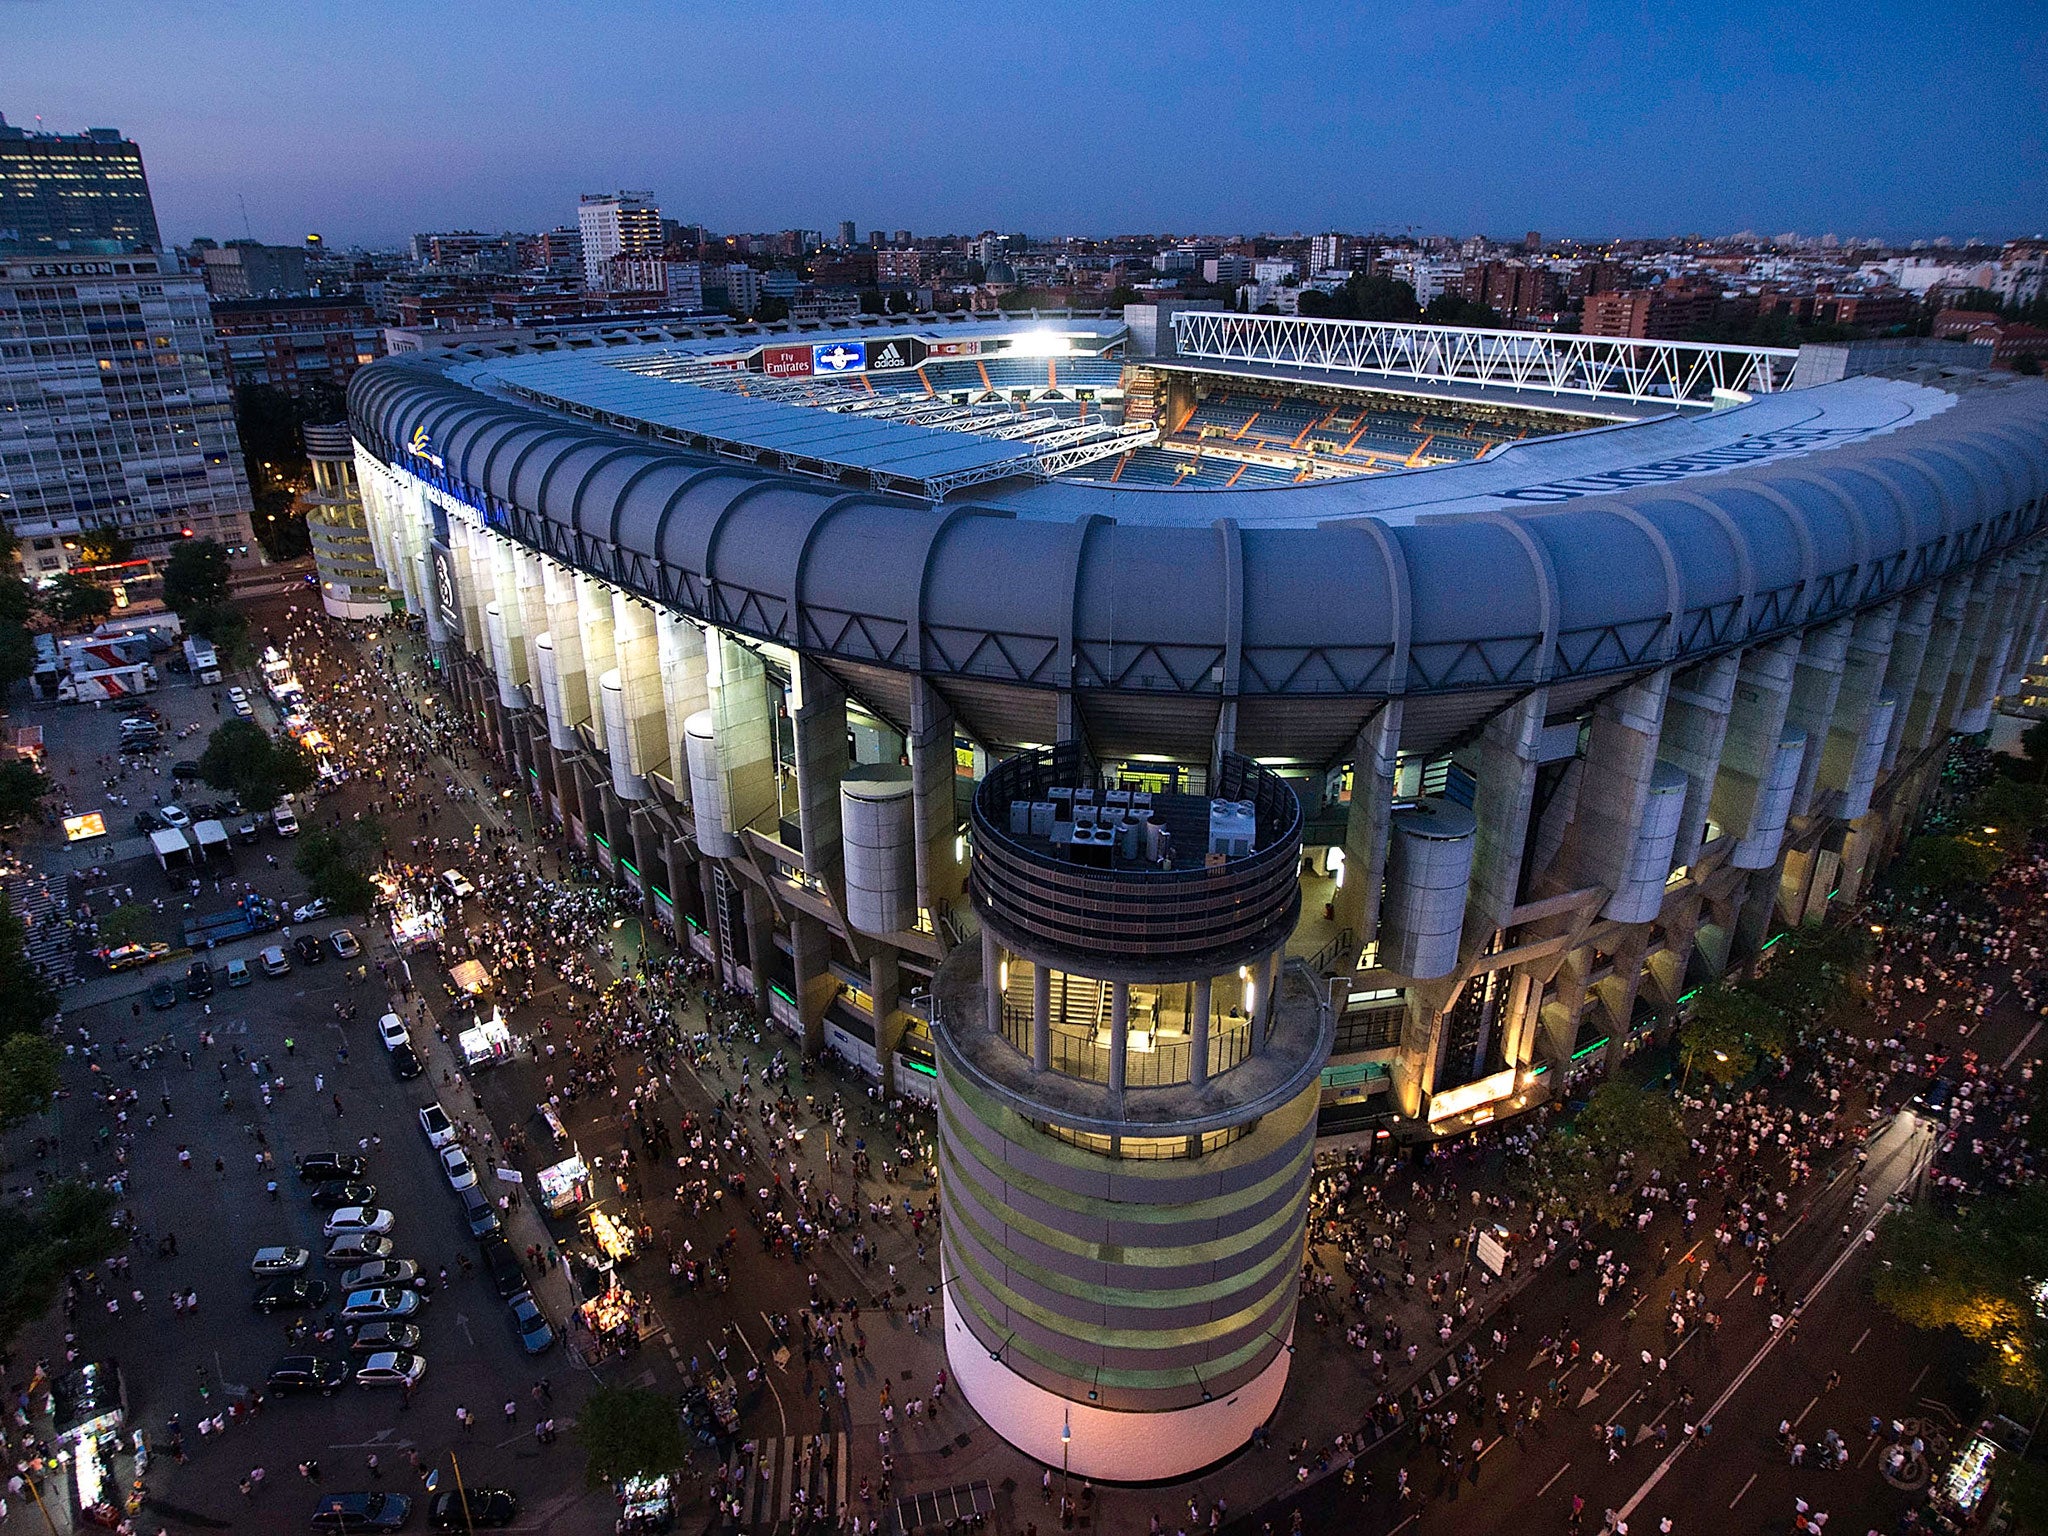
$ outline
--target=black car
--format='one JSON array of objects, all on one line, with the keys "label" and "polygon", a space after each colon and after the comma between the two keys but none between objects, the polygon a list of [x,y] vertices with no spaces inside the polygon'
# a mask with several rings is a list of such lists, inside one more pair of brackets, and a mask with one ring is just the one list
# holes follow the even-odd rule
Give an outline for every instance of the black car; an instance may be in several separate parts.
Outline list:
[{"label": "black car", "polygon": [[422,1075],[423,1067],[417,1055],[410,1044],[401,1044],[387,1053],[389,1064],[394,1075],[400,1081],[412,1080]]},{"label": "black car", "polygon": [[367,1170],[367,1160],[361,1157],[322,1151],[303,1155],[297,1161],[298,1176],[302,1181],[316,1183],[334,1180],[353,1180],[361,1178]]},{"label": "black car", "polygon": [[177,760],[172,765],[171,773],[174,781],[198,781],[202,776],[199,763],[194,760]]},{"label": "black car", "polygon": [[185,991],[189,1000],[201,1000],[213,995],[215,986],[210,966],[204,960],[195,960],[188,968],[185,981]]},{"label": "black car", "polygon": [[161,816],[153,810],[145,808],[136,813],[135,825],[139,833],[149,833],[165,829],[167,825]]},{"label": "black car", "polygon": [[373,1184],[348,1180],[337,1179],[318,1184],[310,1193],[310,1203],[314,1208],[332,1210],[348,1206],[369,1206],[375,1203],[377,1191]]},{"label": "black car", "polygon": [[406,1494],[376,1491],[327,1494],[320,1496],[310,1520],[316,1530],[327,1532],[372,1532],[401,1530],[411,1515],[412,1499]]},{"label": "black car", "polygon": [[134,735],[124,736],[118,749],[120,755],[126,756],[137,755],[145,755],[159,750],[160,743],[155,733],[144,735]]},{"label": "black car", "polygon": [[325,1281],[300,1275],[287,1275],[271,1281],[256,1292],[252,1304],[255,1310],[266,1313],[315,1308],[325,1304],[331,1289]]},{"label": "black car", "polygon": [[352,1367],[346,1359],[296,1354],[280,1360],[269,1373],[268,1384],[271,1391],[279,1393],[318,1392],[330,1396],[350,1379]]},{"label": "black car", "polygon": [[150,986],[146,995],[149,1006],[154,1010],[166,1010],[176,1006],[181,997],[176,983],[166,980],[160,980]]},{"label": "black car", "polygon": [[428,1528],[438,1530],[460,1530],[466,1527],[493,1528],[509,1526],[518,1516],[520,1507],[517,1495],[508,1489],[472,1488],[466,1490],[466,1520],[464,1494],[452,1489],[438,1491],[429,1499]]},{"label": "black car", "polygon": [[294,950],[303,964],[313,966],[323,963],[326,957],[325,945],[317,938],[310,935],[301,935],[292,940]]},{"label": "black car", "polygon": [[486,1193],[479,1187],[473,1185],[457,1192],[464,1207],[465,1220],[473,1237],[483,1241],[500,1231],[501,1225],[497,1212]]},{"label": "black car", "polygon": [[483,1263],[501,1297],[508,1299],[526,1288],[528,1283],[520,1260],[508,1241],[503,1236],[493,1235],[480,1240],[480,1252]]}]

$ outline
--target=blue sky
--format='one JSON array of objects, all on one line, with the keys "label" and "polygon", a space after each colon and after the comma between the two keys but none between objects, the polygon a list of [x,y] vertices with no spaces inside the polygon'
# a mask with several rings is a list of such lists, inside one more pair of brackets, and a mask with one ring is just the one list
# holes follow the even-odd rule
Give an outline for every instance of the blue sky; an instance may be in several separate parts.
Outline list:
[{"label": "blue sky", "polygon": [[803,226],[1062,233],[1366,230],[1607,235],[1737,231],[1992,237],[2048,232],[2048,11],[2036,0],[1939,3],[1643,3],[1250,3],[826,4],[448,3],[0,0],[0,111],[16,124],[117,126],[141,142],[167,237],[242,234],[241,201],[258,238],[392,243],[424,228],[541,228],[572,221],[578,191],[647,187],[671,216],[733,231]]}]

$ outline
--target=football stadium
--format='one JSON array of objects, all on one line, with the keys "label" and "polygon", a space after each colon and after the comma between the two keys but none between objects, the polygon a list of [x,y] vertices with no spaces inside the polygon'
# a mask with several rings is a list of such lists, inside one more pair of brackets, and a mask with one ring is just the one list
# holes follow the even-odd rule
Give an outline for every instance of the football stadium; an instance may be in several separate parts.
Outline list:
[{"label": "football stadium", "polygon": [[831,328],[725,325],[408,353],[363,368],[350,389],[350,422],[374,547],[483,743],[565,835],[792,1043],[938,1108],[947,1353],[960,1387],[999,1434],[1050,1465],[1104,1480],[1172,1478],[1231,1454],[1270,1413],[1287,1380],[1308,1185],[1319,1137],[1444,1138],[1540,1105],[1673,1028],[1697,988],[1858,895],[1909,831],[1954,736],[1981,733],[2043,644],[2048,385],[1988,370],[1988,347],[1908,341],[1770,349],[1301,319],[1140,305],[1115,315],[889,316]]}]

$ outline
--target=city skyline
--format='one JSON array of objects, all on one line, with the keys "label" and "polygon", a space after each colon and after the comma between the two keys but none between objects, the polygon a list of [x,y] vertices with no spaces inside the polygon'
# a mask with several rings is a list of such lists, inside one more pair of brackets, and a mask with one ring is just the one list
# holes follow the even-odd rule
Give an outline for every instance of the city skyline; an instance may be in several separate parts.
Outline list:
[{"label": "city skyline", "polygon": [[[2038,129],[2042,43],[1948,11],[1894,4],[1844,27],[1810,11],[1758,2],[1703,18],[1537,5],[1506,21],[1488,8],[1454,4],[1399,7],[1358,23],[1206,6],[1120,14],[1122,36],[1092,35],[1093,13],[1075,8],[1036,12],[1035,35],[1006,39],[963,17],[880,25],[801,7],[574,7],[455,19],[407,52],[416,19],[390,5],[249,19],[106,4],[90,15],[33,1],[8,7],[18,47],[0,68],[0,112],[30,130],[112,126],[141,142],[168,241],[244,235],[281,242],[317,229],[333,244],[393,245],[421,228],[546,228],[573,221],[579,192],[646,186],[670,216],[724,230],[835,226],[1098,235],[1146,230],[1311,232],[1323,228],[1595,238],[1792,230],[1889,239],[2007,237],[2048,228],[2048,154]],[[779,26],[810,41],[799,55],[756,47]]]}]

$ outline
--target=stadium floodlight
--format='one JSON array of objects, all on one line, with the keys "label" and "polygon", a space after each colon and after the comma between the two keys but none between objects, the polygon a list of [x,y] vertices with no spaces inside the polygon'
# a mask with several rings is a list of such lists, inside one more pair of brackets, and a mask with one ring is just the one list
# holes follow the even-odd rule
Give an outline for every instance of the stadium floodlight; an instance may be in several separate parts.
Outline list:
[{"label": "stadium floodlight", "polygon": [[1069,355],[1072,351],[1071,340],[1067,335],[1049,330],[1030,330],[1015,336],[1006,355],[1017,357],[1049,357]]}]

